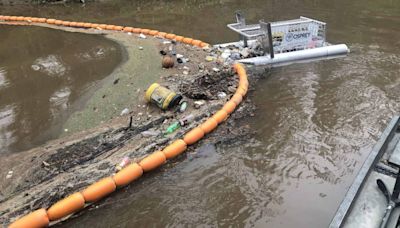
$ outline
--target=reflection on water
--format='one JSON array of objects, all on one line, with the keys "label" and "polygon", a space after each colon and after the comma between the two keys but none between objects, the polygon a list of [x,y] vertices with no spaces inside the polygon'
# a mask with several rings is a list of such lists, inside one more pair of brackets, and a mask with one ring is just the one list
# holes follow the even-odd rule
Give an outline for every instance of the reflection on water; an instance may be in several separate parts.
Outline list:
[{"label": "reflection on water", "polygon": [[[390,118],[399,111],[400,63],[400,41],[394,37],[400,37],[400,2],[389,0],[290,1],[263,0],[245,1],[234,0],[220,1],[120,1],[93,3],[85,6],[43,6],[30,10],[29,14],[73,20],[93,21],[153,28],[164,31],[191,36],[213,43],[236,40],[237,36],[226,28],[226,24],[234,21],[234,10],[242,9],[250,23],[262,18],[273,20],[296,18],[302,15],[328,22],[328,40],[333,43],[348,43],[352,52],[348,58],[287,66],[275,69],[256,85],[250,95],[258,108],[257,115],[248,122],[257,134],[248,145],[235,145],[202,148],[175,165],[149,175],[98,204],[100,208],[88,211],[81,216],[65,223],[64,227],[131,227],[232,226],[279,227],[326,227],[360,166]],[[16,8],[4,8],[11,14],[22,14]]]},{"label": "reflection on water", "polygon": [[[108,75],[121,61],[121,55],[118,45],[110,41],[97,36],[65,32],[42,28],[32,28],[0,25],[0,36],[2,40],[0,46],[0,137],[1,153],[15,152],[31,148],[57,136],[60,132],[62,123],[69,113],[81,105],[76,102],[80,96],[96,85],[97,81]],[[83,60],[80,56],[86,56]]]},{"label": "reflection on water", "polygon": [[14,144],[16,140],[13,136],[15,129],[12,129],[11,125],[15,120],[15,107],[9,105],[0,110],[0,146],[1,148],[5,148],[9,147],[13,142]]},{"label": "reflection on water", "polygon": [[0,88],[5,87],[7,87],[9,84],[9,82],[6,76],[6,72],[4,68],[0,68]]}]

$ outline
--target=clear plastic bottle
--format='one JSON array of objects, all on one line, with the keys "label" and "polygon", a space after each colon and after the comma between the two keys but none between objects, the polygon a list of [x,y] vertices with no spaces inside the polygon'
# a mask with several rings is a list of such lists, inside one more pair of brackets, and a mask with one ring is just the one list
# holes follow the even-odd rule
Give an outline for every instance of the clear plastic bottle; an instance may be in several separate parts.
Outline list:
[{"label": "clear plastic bottle", "polygon": [[125,156],[120,163],[116,166],[116,170],[119,171],[123,169],[123,168],[129,164],[130,164],[130,158],[126,156]]}]

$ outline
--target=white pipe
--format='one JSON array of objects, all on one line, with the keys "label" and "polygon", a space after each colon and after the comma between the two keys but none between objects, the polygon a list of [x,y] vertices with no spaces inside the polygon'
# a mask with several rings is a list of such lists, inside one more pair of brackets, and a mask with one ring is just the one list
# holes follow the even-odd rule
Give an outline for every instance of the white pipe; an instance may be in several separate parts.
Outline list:
[{"label": "white pipe", "polygon": [[316,48],[297,51],[284,53],[275,54],[275,57],[271,59],[270,56],[263,56],[245,59],[239,60],[239,62],[247,64],[258,65],[269,65],[276,66],[289,64],[299,62],[317,60],[342,56],[347,54],[350,52],[348,48],[345,44],[337,44],[339,45],[334,45]]}]

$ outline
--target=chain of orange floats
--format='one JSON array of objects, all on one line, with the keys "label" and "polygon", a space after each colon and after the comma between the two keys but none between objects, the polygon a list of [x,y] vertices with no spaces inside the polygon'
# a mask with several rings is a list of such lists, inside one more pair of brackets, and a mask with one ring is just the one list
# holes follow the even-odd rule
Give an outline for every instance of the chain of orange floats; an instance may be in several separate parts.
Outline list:
[{"label": "chain of orange floats", "polygon": [[[142,176],[144,172],[148,172],[162,165],[168,160],[173,158],[184,152],[188,147],[201,139],[207,134],[211,132],[220,124],[225,121],[228,117],[242,101],[248,90],[248,81],[246,71],[242,64],[236,63],[233,66],[240,80],[235,93],[225,105],[211,117],[185,134],[183,139],[178,139],[163,149],[155,152],[149,155],[137,163],[132,163],[125,167],[114,175],[100,180],[79,192],[74,193],[56,203],[47,209],[43,208],[32,212],[18,219],[8,226],[11,228],[24,227],[48,227],[51,221],[55,221],[70,215],[85,207],[85,204],[94,202],[110,194],[116,190],[132,182]],[[201,48],[209,47],[209,44],[202,41],[169,33],[161,32],[155,30],[103,24],[65,21],[61,20],[32,17],[14,16],[6,16],[0,15],[0,21],[13,22],[21,22],[33,25],[37,23],[80,28],[90,28],[102,30],[109,30],[142,34],[159,37],[183,43]]]}]

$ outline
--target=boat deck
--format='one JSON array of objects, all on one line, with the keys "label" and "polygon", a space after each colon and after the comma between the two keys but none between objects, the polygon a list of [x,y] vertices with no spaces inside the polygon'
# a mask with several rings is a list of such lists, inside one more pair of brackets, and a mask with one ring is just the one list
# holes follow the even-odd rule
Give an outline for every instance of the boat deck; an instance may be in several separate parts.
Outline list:
[{"label": "boat deck", "polygon": [[[396,179],[396,176],[399,171],[399,166],[398,159],[400,155],[400,119],[397,115],[391,121],[379,140],[373,149],[359,172],[341,204],[329,227],[380,227],[381,222],[388,204],[384,195],[378,187],[377,183],[377,179],[381,179],[386,185],[392,194]],[[400,214],[400,207],[394,209],[387,224],[387,227],[395,227]]]}]

